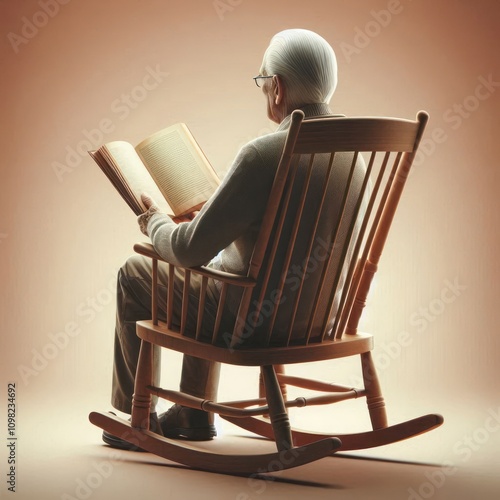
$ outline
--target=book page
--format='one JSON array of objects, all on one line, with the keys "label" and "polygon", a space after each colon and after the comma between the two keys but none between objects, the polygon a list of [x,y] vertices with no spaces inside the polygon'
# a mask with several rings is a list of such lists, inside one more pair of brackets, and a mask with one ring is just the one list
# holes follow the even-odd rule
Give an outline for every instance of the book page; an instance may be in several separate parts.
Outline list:
[{"label": "book page", "polygon": [[149,194],[159,207],[162,212],[172,214],[172,210],[147,169],[131,144],[123,141],[114,141],[104,145],[101,149],[102,154],[107,160],[112,162],[117,169],[117,175],[123,177],[119,180],[129,189],[129,194],[134,198],[139,206],[140,213],[145,212],[145,208],[140,200],[140,196],[143,192]]},{"label": "book page", "polygon": [[154,179],[176,215],[184,214],[200,208],[216,190],[220,182],[217,175],[194,139],[185,124],[176,124],[153,135],[136,146],[136,150]]}]

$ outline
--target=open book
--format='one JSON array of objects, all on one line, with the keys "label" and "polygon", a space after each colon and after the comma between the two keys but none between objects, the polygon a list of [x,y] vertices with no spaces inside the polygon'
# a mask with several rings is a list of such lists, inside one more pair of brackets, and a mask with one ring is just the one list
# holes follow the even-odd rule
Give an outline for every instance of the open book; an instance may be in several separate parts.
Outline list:
[{"label": "open book", "polygon": [[146,210],[139,197],[144,191],[155,200],[161,211],[176,216],[180,216],[200,209],[218,187],[220,180],[199,146],[185,124],[180,123],[159,131],[141,142],[134,148],[130,143],[122,141],[114,141],[105,144],[98,149],[89,153],[137,216]]}]

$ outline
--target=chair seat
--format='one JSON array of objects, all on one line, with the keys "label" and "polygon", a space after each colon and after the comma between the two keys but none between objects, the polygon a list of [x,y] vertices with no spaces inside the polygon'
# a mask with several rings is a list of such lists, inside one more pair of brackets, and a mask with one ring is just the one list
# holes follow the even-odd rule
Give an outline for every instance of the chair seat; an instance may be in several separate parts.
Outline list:
[{"label": "chair seat", "polygon": [[321,343],[296,346],[281,347],[245,348],[232,349],[225,346],[218,346],[198,341],[182,335],[178,332],[167,327],[166,323],[160,322],[156,325],[150,320],[137,321],[136,334],[145,341],[189,355],[223,363],[245,366],[258,366],[276,364],[285,364],[317,361],[337,358],[364,353],[373,350],[373,335],[365,333],[358,333],[351,335],[344,335],[341,339],[327,340]]}]

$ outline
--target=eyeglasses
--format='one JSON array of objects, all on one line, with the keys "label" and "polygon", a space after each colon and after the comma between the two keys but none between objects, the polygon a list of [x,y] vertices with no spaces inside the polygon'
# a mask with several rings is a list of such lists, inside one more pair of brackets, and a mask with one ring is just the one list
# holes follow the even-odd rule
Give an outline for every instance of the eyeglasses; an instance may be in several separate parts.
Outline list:
[{"label": "eyeglasses", "polygon": [[261,88],[262,84],[258,81],[261,79],[266,79],[273,78],[274,75],[265,76],[259,75],[254,77],[253,76],[253,81],[254,80],[257,87]]}]

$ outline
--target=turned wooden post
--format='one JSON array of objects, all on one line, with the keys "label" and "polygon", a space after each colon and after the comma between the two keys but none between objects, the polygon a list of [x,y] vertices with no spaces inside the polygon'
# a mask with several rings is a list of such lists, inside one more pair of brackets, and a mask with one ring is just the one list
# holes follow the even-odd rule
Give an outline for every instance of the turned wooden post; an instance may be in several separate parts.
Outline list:
[{"label": "turned wooden post", "polygon": [[363,378],[366,392],[367,403],[373,430],[384,428],[388,426],[384,399],[382,395],[381,389],[376,370],[370,351],[365,353],[361,354],[361,358]]},{"label": "turned wooden post", "polygon": [[[264,380],[261,372],[259,376],[259,398],[266,398],[266,393],[265,389]],[[278,382],[279,384],[283,398],[286,402],[287,398],[287,387],[285,383]],[[281,374],[285,374],[285,365],[274,365],[275,372],[277,375]]]},{"label": "turned wooden post", "polygon": [[149,342],[142,340],[141,345],[135,381],[134,391],[132,403],[132,418],[131,423],[132,427],[140,428],[149,430],[149,417],[151,409],[152,397],[147,386],[152,385],[153,381],[152,377],[153,371],[153,347]]},{"label": "turned wooden post", "polygon": [[263,377],[265,389],[267,396],[267,401],[269,408],[269,414],[274,434],[276,444],[278,451],[288,450],[293,447],[290,422],[274,367],[271,365],[261,367],[261,372]]}]

